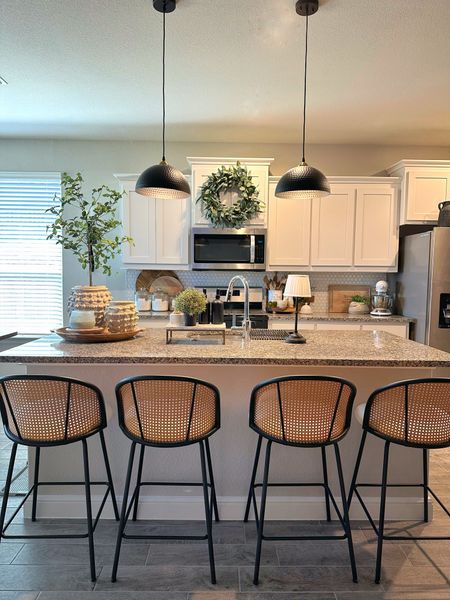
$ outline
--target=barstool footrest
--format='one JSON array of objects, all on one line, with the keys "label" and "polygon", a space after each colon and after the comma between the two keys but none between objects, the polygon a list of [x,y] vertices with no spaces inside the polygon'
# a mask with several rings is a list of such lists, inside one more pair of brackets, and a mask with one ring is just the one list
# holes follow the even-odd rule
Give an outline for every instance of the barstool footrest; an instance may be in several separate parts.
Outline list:
[{"label": "barstool footrest", "polygon": [[[330,498],[341,525],[345,529],[344,519],[338,507],[330,486],[322,482],[303,482],[297,483],[293,482],[281,483],[272,483],[268,482],[266,487],[320,487],[327,491],[328,497]],[[266,537],[263,535],[262,539],[277,541],[300,540],[343,539],[347,539],[347,533],[342,536],[284,536],[279,538],[273,537]],[[252,487],[252,493],[253,507],[255,515],[255,520],[257,528],[259,527],[259,517],[257,507],[255,489],[264,485],[260,483],[255,483]]]},{"label": "barstool footrest", "polygon": [[[125,519],[125,526],[135,502],[138,491],[142,486],[173,486],[180,487],[191,486],[189,487],[198,486],[203,487],[203,483],[193,482],[172,482],[150,481],[141,481],[136,484],[127,508]],[[160,540],[170,540],[189,541],[208,540],[208,534],[191,536],[187,535],[173,536],[175,535],[139,535],[127,534],[124,530],[121,536],[123,539]],[[209,502],[210,510],[212,510],[212,498],[209,498]],[[212,490],[212,484],[208,482],[206,486]]]},{"label": "barstool footrest", "polygon": [[[85,481],[65,482],[40,482],[39,483],[33,484],[23,499],[15,509],[12,515],[8,520],[0,533],[0,537],[3,539],[81,539],[86,538],[89,536],[88,532],[81,534],[56,534],[52,535],[48,534],[34,535],[6,535],[5,533],[19,512],[33,492],[36,489],[40,486],[69,486],[80,485],[85,486]],[[102,500],[98,511],[93,523],[93,532],[95,530],[111,489],[109,482],[97,481],[96,482],[90,481],[89,486],[97,486],[101,485],[107,488]]]},{"label": "barstool footrest", "polygon": [[[379,537],[379,530],[374,521],[367,506],[358,490],[358,487],[380,488],[383,485],[375,483],[359,483],[354,485],[353,489],[369,521],[369,522],[377,537]],[[419,488],[426,489],[435,499],[450,518],[450,512],[436,494],[429,486],[422,483],[414,484],[399,484],[392,483],[386,484],[386,488]],[[382,539],[385,540],[410,541],[421,540],[427,541],[428,540],[450,540],[450,536],[415,536],[389,535],[383,534]]]}]

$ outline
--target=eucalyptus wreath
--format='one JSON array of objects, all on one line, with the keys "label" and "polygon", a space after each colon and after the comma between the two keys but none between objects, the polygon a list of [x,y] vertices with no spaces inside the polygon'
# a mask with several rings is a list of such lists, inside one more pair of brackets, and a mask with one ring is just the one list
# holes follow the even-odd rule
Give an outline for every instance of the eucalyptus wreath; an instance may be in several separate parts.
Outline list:
[{"label": "eucalyptus wreath", "polygon": [[[227,167],[223,166],[219,167],[217,171],[208,176],[201,188],[197,202],[201,202],[203,213],[215,227],[230,228],[239,228],[258,214],[263,209],[263,204],[259,199],[259,191],[252,181],[252,177],[246,167],[237,162],[236,166]],[[238,191],[239,195],[238,201],[227,207],[221,200],[221,194],[228,191]]]}]

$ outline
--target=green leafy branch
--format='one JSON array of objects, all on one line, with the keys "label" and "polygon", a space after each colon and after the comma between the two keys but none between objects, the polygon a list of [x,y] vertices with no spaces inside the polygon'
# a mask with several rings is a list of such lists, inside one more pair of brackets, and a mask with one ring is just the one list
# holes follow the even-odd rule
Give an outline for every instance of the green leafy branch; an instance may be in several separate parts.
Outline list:
[{"label": "green leafy branch", "polygon": [[[89,275],[89,285],[92,285],[94,271],[100,270],[106,275],[111,275],[110,261],[120,253],[122,244],[126,242],[132,243],[132,237],[116,235],[112,237],[107,235],[123,224],[116,217],[117,208],[123,194],[104,185],[98,188],[93,188],[89,199],[85,198],[82,190],[83,178],[79,172],[74,178],[63,172],[62,179],[63,194],[59,197],[56,193],[54,198],[55,204],[46,211],[55,216],[55,221],[47,227],[48,239],[53,239],[65,249],[73,252],[83,269],[88,269]],[[76,215],[72,217],[67,216],[67,212],[71,212],[76,211]]]}]

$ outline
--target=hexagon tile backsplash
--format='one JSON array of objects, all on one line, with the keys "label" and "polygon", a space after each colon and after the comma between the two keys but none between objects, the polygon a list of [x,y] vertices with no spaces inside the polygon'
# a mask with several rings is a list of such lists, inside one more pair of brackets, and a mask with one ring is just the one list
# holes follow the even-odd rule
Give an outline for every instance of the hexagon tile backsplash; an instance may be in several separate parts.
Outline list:
[{"label": "hexagon tile backsplash", "polygon": [[[315,300],[312,306],[315,313],[327,312],[328,308],[328,284],[354,284],[375,286],[376,282],[382,279],[386,279],[386,273],[381,273],[372,272],[368,273],[356,272],[310,272],[309,275]],[[227,285],[229,281],[237,272],[235,271],[176,271],[177,276],[185,287],[223,287]],[[263,278],[266,273],[262,272],[242,271],[238,272],[246,277],[251,287],[263,287]],[[140,271],[136,270],[127,270],[127,281],[128,295],[131,296],[135,289],[135,283]],[[267,273],[270,277],[274,273]]]}]

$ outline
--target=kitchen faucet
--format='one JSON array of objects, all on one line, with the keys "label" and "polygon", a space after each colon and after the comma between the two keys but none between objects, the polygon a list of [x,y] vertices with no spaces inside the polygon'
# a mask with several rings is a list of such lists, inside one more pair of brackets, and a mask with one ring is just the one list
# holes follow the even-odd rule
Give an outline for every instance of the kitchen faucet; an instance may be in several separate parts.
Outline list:
[{"label": "kitchen faucet", "polygon": [[225,297],[226,301],[229,301],[230,295],[233,291],[235,282],[239,280],[242,282],[244,290],[244,315],[242,325],[242,335],[244,343],[250,342],[250,335],[252,324],[250,320],[249,311],[250,306],[249,295],[249,286],[248,282],[245,277],[240,275],[236,275],[230,280]]}]

